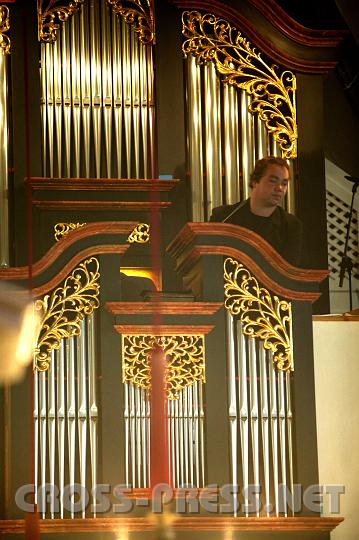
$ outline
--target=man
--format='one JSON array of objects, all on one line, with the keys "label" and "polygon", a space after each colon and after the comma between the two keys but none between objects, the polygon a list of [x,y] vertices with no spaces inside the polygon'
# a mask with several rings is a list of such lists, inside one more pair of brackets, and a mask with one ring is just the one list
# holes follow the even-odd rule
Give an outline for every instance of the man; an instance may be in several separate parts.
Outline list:
[{"label": "man", "polygon": [[214,208],[210,221],[223,222],[239,225],[255,232],[263,238],[291,264],[298,265],[300,261],[302,242],[302,224],[296,217],[288,213],[279,205],[287,191],[289,179],[289,168],[287,163],[284,159],[270,156],[257,161],[253,172],[250,177],[251,197],[243,202]]}]

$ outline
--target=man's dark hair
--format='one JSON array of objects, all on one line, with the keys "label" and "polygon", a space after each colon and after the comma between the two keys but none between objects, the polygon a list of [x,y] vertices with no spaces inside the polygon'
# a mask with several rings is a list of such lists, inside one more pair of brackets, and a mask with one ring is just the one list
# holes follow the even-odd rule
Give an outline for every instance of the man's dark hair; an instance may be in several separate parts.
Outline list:
[{"label": "man's dark hair", "polygon": [[280,157],[268,156],[257,161],[254,169],[250,177],[249,186],[252,188],[254,184],[259,182],[261,178],[265,173],[269,165],[276,165],[287,168],[289,175],[290,171],[289,166],[286,160]]}]

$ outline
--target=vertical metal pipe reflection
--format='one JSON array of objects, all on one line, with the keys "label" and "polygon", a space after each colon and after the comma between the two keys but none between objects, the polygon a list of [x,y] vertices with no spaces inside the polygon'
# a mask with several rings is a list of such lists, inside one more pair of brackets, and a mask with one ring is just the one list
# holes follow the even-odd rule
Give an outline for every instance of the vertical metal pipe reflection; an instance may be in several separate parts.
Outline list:
[{"label": "vertical metal pipe reflection", "polygon": [[9,145],[8,138],[8,132],[9,128],[8,121],[8,76],[7,69],[8,55],[1,50],[0,53],[0,267],[5,267],[9,265],[9,205],[8,166],[8,149]]},{"label": "vertical metal pipe reflection", "polygon": [[88,19],[89,19],[88,10],[88,3],[83,3],[80,13],[80,55],[78,60],[79,62],[81,75],[80,79],[81,83],[81,110],[82,114],[83,154],[84,169],[85,177],[90,177],[90,132],[91,110],[91,72],[92,64],[90,58],[90,45]]},{"label": "vertical metal pipe reflection", "polygon": [[203,387],[202,382],[198,382],[199,390],[198,396],[199,406],[200,430],[200,473],[201,471],[200,477],[200,481],[199,486],[205,486],[205,451],[204,440],[205,442],[204,433],[204,408],[203,391]]},{"label": "vertical metal pipe reflection", "polygon": [[[81,52],[83,52],[85,45],[80,43],[80,27],[83,27],[84,23],[83,19],[84,15],[82,12],[84,8],[82,6],[80,14],[75,13],[71,18],[70,22],[71,28],[71,85],[72,107],[73,135],[72,144],[73,166],[74,173],[77,178],[81,176],[80,157],[80,129],[82,112],[86,102],[82,100],[82,90],[86,90],[81,81],[81,70],[85,71],[89,67],[81,64],[86,61],[86,58],[82,58]],[[82,62],[80,60],[81,56]]]},{"label": "vertical metal pipe reflection", "polygon": [[286,412],[285,408],[286,402],[285,398],[284,375],[283,371],[278,372],[278,386],[279,408],[279,433],[280,447],[281,469],[281,482],[283,490],[282,491],[282,500],[281,502],[283,505],[282,511],[284,512],[284,516],[287,517],[287,494],[286,490],[287,486],[286,448]]},{"label": "vertical metal pipe reflection", "polygon": [[238,383],[239,387],[238,391],[239,395],[239,405],[241,452],[242,473],[244,494],[245,512],[247,518],[249,501],[248,495],[249,473],[249,419],[248,402],[247,379],[247,352],[246,350],[247,340],[242,331],[241,323],[237,321],[238,357],[238,367],[239,379]]},{"label": "vertical metal pipe reflection", "polygon": [[47,445],[47,411],[46,372],[41,372],[39,375],[39,406],[40,428],[40,466],[41,470],[40,479],[41,497],[39,497],[38,502],[43,520],[46,516],[46,492],[45,488],[46,480],[46,463],[47,453],[46,449]]},{"label": "vertical metal pipe reflection", "polygon": [[112,12],[112,70],[114,117],[115,145],[115,150],[117,169],[117,177],[121,179],[122,171],[122,122],[123,110],[122,87],[121,38],[121,19]]},{"label": "vertical metal pipe reflection", "polygon": [[[230,451],[232,472],[231,477],[232,485],[234,486],[238,485],[238,422],[237,403],[236,380],[236,353],[234,329],[233,327],[234,323],[233,318],[227,310],[226,317],[226,337],[228,356],[228,387],[229,411],[230,433]],[[237,516],[237,494],[234,492],[234,515]]]},{"label": "vertical metal pipe reflection", "polygon": [[62,110],[63,106],[62,91],[62,70],[61,47],[61,33],[58,38],[51,46],[53,47],[53,60],[54,94],[54,115],[55,123],[56,145],[56,163],[57,167],[54,170],[57,177],[62,177]]},{"label": "vertical metal pipe reflection", "polygon": [[130,405],[130,433],[131,441],[130,445],[131,451],[131,484],[133,488],[138,487],[136,479],[136,429],[135,406],[135,390],[134,386],[131,382],[129,385]]},{"label": "vertical metal pipe reflection", "polygon": [[275,511],[277,517],[279,514],[279,483],[278,460],[278,418],[277,395],[277,391],[276,372],[273,365],[272,353],[267,353],[270,384],[270,409],[271,429],[272,451],[273,475],[275,506]]},{"label": "vertical metal pipe reflection", "polygon": [[256,160],[261,159],[269,155],[269,135],[267,130],[263,121],[262,122],[258,116],[256,119],[256,125],[257,143],[255,151],[256,155]]},{"label": "vertical metal pipe reflection", "polygon": [[[48,438],[49,460],[49,481],[51,486],[55,486],[55,455],[56,451],[55,444],[56,418],[56,410],[55,381],[55,371],[57,362],[56,361],[57,351],[51,351],[51,362],[47,373],[48,377],[47,392],[48,390],[48,408],[47,412],[48,418]],[[52,493],[50,496],[50,515],[53,520],[55,511],[54,504],[54,498]]]},{"label": "vertical metal pipe reflection", "polygon": [[187,141],[191,191],[192,207],[192,221],[205,221],[204,202],[203,169],[202,144],[202,122],[201,99],[201,90],[200,69],[196,64],[196,60],[194,56],[189,56],[187,60],[187,114],[188,118]]},{"label": "vertical metal pipe reflection", "polygon": [[242,142],[242,158],[243,180],[243,192],[244,198],[248,198],[249,194],[249,181],[250,175],[254,166],[255,157],[254,154],[254,131],[253,118],[251,114],[248,110],[250,102],[250,97],[245,90],[240,90],[240,102],[241,120]]},{"label": "vertical metal pipe reflection", "polygon": [[241,196],[240,189],[239,150],[238,131],[239,130],[238,107],[238,98],[237,90],[231,85],[225,84],[223,87],[223,120],[224,142],[224,174],[226,198],[226,204],[232,204],[240,200]]},{"label": "vertical metal pipe reflection", "polygon": [[213,208],[222,204],[222,179],[221,150],[220,99],[219,80],[217,76],[215,67],[213,61],[204,66],[205,105],[205,140],[206,172],[207,202],[206,217],[209,217]]},{"label": "vertical metal pipe reflection", "polygon": [[136,386],[134,390],[135,392],[135,403],[136,433],[136,454],[137,476],[137,487],[143,487],[142,482],[142,455],[141,448],[142,440],[141,417],[140,387]]},{"label": "vertical metal pipe reflection", "polygon": [[130,36],[131,46],[131,66],[132,100],[133,136],[134,174],[135,179],[140,177],[140,149],[139,145],[140,141],[140,84],[139,57],[139,46],[137,37],[132,27],[131,28]]},{"label": "vertical metal pipe reflection", "polygon": [[113,109],[112,80],[111,48],[110,17],[109,7],[107,2],[101,2],[101,30],[102,64],[99,68],[102,72],[102,91],[104,130],[105,146],[105,165],[106,175],[109,179],[112,175],[112,116]]},{"label": "vertical metal pipe reflection", "polygon": [[143,160],[143,177],[148,179],[150,172],[148,151],[149,135],[148,110],[148,90],[147,69],[146,46],[139,42],[139,57],[140,79],[140,105],[141,127],[142,152]]},{"label": "vertical metal pipe reflection", "polygon": [[63,166],[64,176],[68,178],[71,176],[71,69],[70,33],[69,35],[70,28],[69,23],[64,23],[62,27],[61,44],[62,42],[62,74],[63,102],[63,148],[64,146]]},{"label": "vertical metal pipe reflection", "polygon": [[124,410],[125,436],[125,477],[126,487],[130,487],[130,471],[129,454],[129,450],[131,442],[130,437],[129,412],[129,387],[128,383],[124,383],[124,403],[125,401]]},{"label": "vertical metal pipe reflection", "polygon": [[[256,342],[254,338],[249,338],[249,372],[250,382],[250,409],[251,431],[252,451],[253,471],[254,485],[259,488],[260,483],[259,476],[259,420],[258,399],[257,376]],[[259,518],[259,505],[258,494],[256,494],[256,514]]]},{"label": "vertical metal pipe reflection", "polygon": [[187,394],[188,414],[188,428],[189,450],[189,476],[188,481],[190,485],[194,485],[194,439],[193,435],[194,433],[193,410],[193,385],[186,387]]},{"label": "vertical metal pipe reflection", "polygon": [[147,177],[156,178],[158,174],[157,167],[157,161],[155,153],[156,152],[155,137],[155,106],[154,83],[154,63],[152,46],[149,45],[145,47],[146,51],[146,67],[147,77],[148,99],[148,131],[150,155],[148,160],[150,164],[148,168]]},{"label": "vertical metal pipe reflection", "polygon": [[266,356],[262,340],[259,343],[259,355],[260,377],[261,414],[262,434],[263,461],[264,477],[265,508],[265,510],[268,517],[270,514],[270,475],[269,452],[269,405],[268,398],[267,375]]},{"label": "vertical metal pipe reflection", "polygon": [[[87,385],[86,380],[88,376],[86,366],[86,327],[84,319],[81,323],[81,334],[77,338],[77,376],[78,380],[77,389],[77,402],[78,406],[77,411],[79,442],[79,456],[80,478],[80,484],[84,489],[86,486],[86,471],[87,449]],[[81,512],[83,519],[85,516],[85,501],[83,501]]]},{"label": "vertical metal pipe reflection", "polygon": [[41,446],[39,444],[39,374],[38,370],[34,370],[34,409],[33,413],[34,421],[34,459],[34,473],[35,495],[35,504],[38,504],[38,494],[39,462],[39,447],[41,450]]},{"label": "vertical metal pipe reflection", "polygon": [[[47,117],[46,113],[47,103],[47,95],[46,82],[47,78],[46,73],[46,53],[47,43],[41,43],[40,48],[41,52],[40,73],[40,85],[41,91],[40,102],[40,106],[42,129],[42,172],[43,176],[47,176]],[[2,59],[0,59],[0,70],[2,70]],[[0,80],[7,80],[1,76]]]},{"label": "vertical metal pipe reflection", "polygon": [[[92,487],[91,485],[94,509],[96,504],[95,491],[97,484],[97,434],[98,412],[96,392],[96,373],[95,340],[95,317],[93,313],[92,315],[86,317],[87,339],[88,378],[88,394],[89,420],[90,442],[91,473],[91,477]],[[96,516],[95,509],[92,517]]]},{"label": "vertical metal pipe reflection", "polygon": [[[76,447],[75,443],[76,431],[76,400],[75,377],[75,337],[71,337],[66,340],[66,350],[67,368],[66,372],[67,384],[67,416],[68,432],[67,436],[68,444],[68,455],[69,477],[69,484],[74,486],[75,480],[75,453]],[[70,516],[74,519],[74,510],[71,504]]]},{"label": "vertical metal pipe reflection", "polygon": [[54,108],[53,65],[53,48],[51,44],[46,44],[46,59],[45,63],[46,69],[46,114],[47,118],[48,140],[48,148],[49,170],[49,174],[52,179],[54,176],[54,147],[53,143],[54,139]]},{"label": "vertical metal pipe reflection", "polygon": [[294,493],[294,484],[293,461],[293,440],[292,429],[293,417],[291,399],[291,376],[290,372],[286,372],[285,376],[286,396],[286,407],[287,425],[288,447],[289,470],[289,474],[290,492],[292,494],[292,498],[291,505],[292,515],[294,515],[294,503],[293,499]]},{"label": "vertical metal pipe reflection", "polygon": [[140,388],[141,404],[141,447],[142,457],[143,479],[143,486],[144,488],[148,487],[147,478],[147,445],[146,440],[147,442],[146,425],[146,390]]},{"label": "vertical metal pipe reflection", "polygon": [[64,513],[63,495],[64,493],[65,463],[65,349],[64,340],[61,339],[57,365],[57,387],[56,391],[57,395],[57,430],[58,452],[59,496],[60,514],[60,518],[63,519]]},{"label": "vertical metal pipe reflection", "polygon": [[127,178],[131,178],[131,155],[132,113],[131,106],[132,108],[131,89],[131,66],[130,43],[130,28],[122,18],[122,46],[121,50],[122,56],[122,74],[124,115],[125,152],[126,158],[126,170]]},{"label": "vertical metal pipe reflection", "polygon": [[91,98],[92,118],[93,140],[93,149],[95,164],[95,175],[97,178],[101,177],[101,139],[102,117],[102,101],[101,66],[101,55],[100,32],[98,13],[98,5],[97,0],[90,0],[89,4],[90,8],[90,46],[91,54],[90,58],[91,66]]}]

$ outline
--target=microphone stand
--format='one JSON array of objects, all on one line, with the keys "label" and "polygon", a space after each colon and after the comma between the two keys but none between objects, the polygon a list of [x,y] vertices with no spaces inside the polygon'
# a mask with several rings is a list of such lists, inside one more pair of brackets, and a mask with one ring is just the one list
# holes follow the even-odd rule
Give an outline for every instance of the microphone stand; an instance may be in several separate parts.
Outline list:
[{"label": "microphone stand", "polygon": [[353,208],[355,195],[358,188],[359,182],[359,178],[353,178],[349,176],[345,176],[345,178],[353,182],[352,193],[351,205],[349,214],[348,219],[345,244],[344,251],[342,257],[340,268],[339,287],[342,288],[346,271],[348,272],[349,292],[350,312],[353,308],[352,287],[352,277],[353,263],[351,259],[347,254],[349,241],[351,224],[353,212]]}]

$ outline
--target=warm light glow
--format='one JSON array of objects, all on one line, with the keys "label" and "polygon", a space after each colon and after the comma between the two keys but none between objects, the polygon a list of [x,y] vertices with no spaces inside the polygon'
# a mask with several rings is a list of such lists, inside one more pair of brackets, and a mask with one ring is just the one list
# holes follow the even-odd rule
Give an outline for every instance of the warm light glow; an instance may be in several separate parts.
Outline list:
[{"label": "warm light glow", "polygon": [[23,313],[18,339],[16,351],[16,360],[19,364],[24,366],[28,364],[31,359],[33,350],[40,327],[40,320],[36,312],[34,312],[33,305],[29,304],[25,309]]},{"label": "warm light glow", "polygon": [[18,381],[24,376],[26,367],[31,361],[34,348],[39,330],[39,321],[34,313],[33,304],[27,295],[26,291],[18,289],[8,284],[0,283],[0,383],[13,383]]},{"label": "warm light glow", "polygon": [[150,279],[153,283],[157,291],[161,290],[161,281],[162,281],[160,273],[156,274],[153,269],[149,268],[141,267],[121,267],[120,272],[129,277],[140,277]]}]

